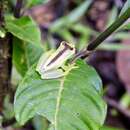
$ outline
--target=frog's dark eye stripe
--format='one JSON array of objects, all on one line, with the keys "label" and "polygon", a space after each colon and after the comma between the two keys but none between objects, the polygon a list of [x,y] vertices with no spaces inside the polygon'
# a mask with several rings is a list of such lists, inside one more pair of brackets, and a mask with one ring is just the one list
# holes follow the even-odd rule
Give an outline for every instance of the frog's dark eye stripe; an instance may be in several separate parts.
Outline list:
[{"label": "frog's dark eye stripe", "polygon": [[67,49],[73,50],[73,48],[69,46],[65,41],[63,44],[64,45],[64,49],[59,52],[50,62],[50,64],[49,62],[47,66],[51,64],[57,60]]}]

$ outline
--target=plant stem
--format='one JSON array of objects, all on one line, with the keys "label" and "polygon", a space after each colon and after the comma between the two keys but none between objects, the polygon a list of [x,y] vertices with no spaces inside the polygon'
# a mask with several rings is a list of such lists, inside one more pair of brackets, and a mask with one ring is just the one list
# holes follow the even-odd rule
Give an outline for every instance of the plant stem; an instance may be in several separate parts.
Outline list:
[{"label": "plant stem", "polygon": [[20,16],[20,12],[22,7],[23,1],[24,0],[17,0],[16,7],[15,5],[14,12],[14,16],[17,18],[21,17]]},{"label": "plant stem", "polygon": [[0,6],[0,27],[4,26],[3,25],[4,20],[3,13],[3,7],[2,2],[4,1],[1,1]]},{"label": "plant stem", "polygon": [[109,36],[117,29],[130,17],[130,8],[129,8],[119,17],[118,17],[116,21],[109,27],[103,32],[94,40],[91,42],[90,43],[87,48],[88,52],[89,51],[95,50],[107,37],[108,39],[108,35]]},{"label": "plant stem", "polygon": [[[12,55],[12,38],[10,34],[8,32],[4,38],[0,38],[0,113],[2,113],[3,107],[3,103],[5,95],[9,92],[8,91],[10,84],[11,73],[12,63],[11,57]],[[4,16],[3,18],[4,12],[4,0],[2,0],[0,4],[0,27],[3,27],[4,25]]]}]

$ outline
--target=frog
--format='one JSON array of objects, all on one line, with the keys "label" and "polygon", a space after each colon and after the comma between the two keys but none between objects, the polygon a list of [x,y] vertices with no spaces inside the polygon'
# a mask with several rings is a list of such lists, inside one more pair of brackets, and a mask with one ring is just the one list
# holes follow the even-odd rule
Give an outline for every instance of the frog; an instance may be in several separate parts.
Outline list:
[{"label": "frog", "polygon": [[62,42],[61,42],[58,48],[54,51],[50,51],[45,54],[42,55],[39,60],[36,68],[36,70],[40,75],[42,80],[43,79],[55,79],[63,77],[66,73],[66,71],[69,66],[66,66],[66,62],[74,56],[76,52],[75,45],[64,41]]}]

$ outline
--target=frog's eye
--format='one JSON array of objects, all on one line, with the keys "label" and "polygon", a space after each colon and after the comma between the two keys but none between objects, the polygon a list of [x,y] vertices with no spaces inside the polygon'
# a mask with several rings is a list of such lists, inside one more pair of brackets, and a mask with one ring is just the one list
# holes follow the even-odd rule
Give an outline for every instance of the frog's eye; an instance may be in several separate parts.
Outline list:
[{"label": "frog's eye", "polygon": [[71,49],[69,50],[74,50],[74,48],[75,50],[74,45],[70,45],[70,44],[64,41],[60,43],[66,48]]}]

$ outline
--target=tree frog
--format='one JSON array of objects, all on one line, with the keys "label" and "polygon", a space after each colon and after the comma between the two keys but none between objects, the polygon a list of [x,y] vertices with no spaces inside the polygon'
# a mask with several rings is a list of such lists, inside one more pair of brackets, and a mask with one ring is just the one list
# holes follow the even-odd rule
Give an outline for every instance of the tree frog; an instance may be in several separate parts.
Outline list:
[{"label": "tree frog", "polygon": [[42,79],[52,79],[59,78],[63,76],[64,76],[65,72],[65,65],[66,61],[72,57],[75,53],[76,50],[74,45],[66,42],[64,40],[60,45],[58,49],[54,52],[51,52],[53,51],[46,53],[48,54],[43,54],[40,59],[36,68],[36,71],[40,74]]}]

